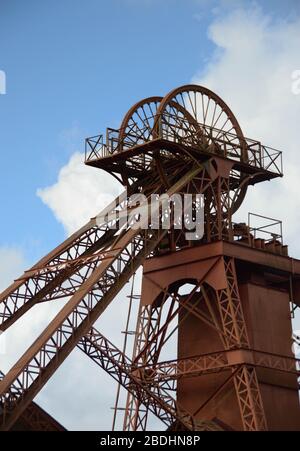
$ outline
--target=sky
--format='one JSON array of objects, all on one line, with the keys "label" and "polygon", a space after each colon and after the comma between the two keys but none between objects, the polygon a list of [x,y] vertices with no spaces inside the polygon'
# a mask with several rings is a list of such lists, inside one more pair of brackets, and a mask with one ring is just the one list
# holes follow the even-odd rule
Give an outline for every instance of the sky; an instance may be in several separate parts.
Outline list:
[{"label": "sky", "polygon": [[[106,127],[118,128],[124,114],[139,99],[154,95],[164,95],[173,88],[191,82],[201,84],[213,90],[227,102],[237,117],[245,135],[283,151],[285,177],[248,190],[246,200],[237,214],[237,219],[244,220],[249,210],[283,220],[284,237],[292,256],[300,258],[300,244],[298,237],[300,206],[298,169],[300,160],[298,132],[300,113],[300,96],[293,88],[293,74],[300,70],[300,2],[296,0],[267,0],[263,1],[213,0],[85,0],[38,1],[0,0],[0,73],[6,76],[6,93],[0,88],[0,141],[1,163],[0,192],[1,211],[0,260],[0,289],[4,288],[23,271],[98,212],[121,188],[110,175],[83,165],[84,138],[105,132]],[[110,429],[115,387],[108,377],[76,350],[57,372],[38,397],[38,402],[69,429]],[[13,326],[6,336],[7,352],[0,356],[1,369],[6,371],[14,360],[32,341],[62,305],[58,303],[37,308],[22,319],[23,329]],[[117,344],[121,342],[120,326],[116,324],[116,311],[112,306],[107,313],[107,320],[99,324]],[[128,286],[120,297],[126,298]],[[124,321],[127,306],[123,303]],[[300,329],[300,321],[295,327]]]}]

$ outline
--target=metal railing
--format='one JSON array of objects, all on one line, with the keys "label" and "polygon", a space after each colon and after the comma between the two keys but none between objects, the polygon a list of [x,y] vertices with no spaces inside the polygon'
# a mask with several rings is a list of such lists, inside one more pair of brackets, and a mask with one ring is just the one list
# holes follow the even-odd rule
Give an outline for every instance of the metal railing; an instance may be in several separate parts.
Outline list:
[{"label": "metal railing", "polygon": [[240,241],[240,240],[245,241],[251,246],[255,241],[260,241],[267,246],[271,244],[281,245],[282,247],[283,243],[282,221],[272,218],[250,212],[248,214],[248,224],[244,223],[232,223],[234,239]]},{"label": "metal railing", "polygon": [[[276,241],[283,245],[282,221],[272,218],[253,213],[249,212],[248,215],[248,225],[250,234],[252,234],[254,239],[261,238],[267,243]],[[253,223],[256,222],[256,225]]]},{"label": "metal railing", "polygon": [[103,135],[94,136],[87,138],[85,142],[85,161],[90,161],[110,156],[116,152],[127,150],[136,146],[155,139],[161,139],[183,145],[196,148],[200,146],[209,152],[217,154],[236,161],[241,161],[252,167],[277,174],[282,176],[282,151],[265,146],[259,141],[239,136],[229,131],[222,130],[205,124],[196,123],[191,124],[184,118],[179,118],[165,113],[161,116],[148,118],[148,123],[154,123],[155,133],[149,129],[149,126],[141,127],[135,130],[133,128],[120,138],[120,131],[115,129],[108,128],[106,132],[106,139],[104,143]]},{"label": "metal railing", "polygon": [[85,161],[89,161],[98,159],[107,156],[107,147],[105,143],[103,141],[103,135],[97,135],[85,139]]}]

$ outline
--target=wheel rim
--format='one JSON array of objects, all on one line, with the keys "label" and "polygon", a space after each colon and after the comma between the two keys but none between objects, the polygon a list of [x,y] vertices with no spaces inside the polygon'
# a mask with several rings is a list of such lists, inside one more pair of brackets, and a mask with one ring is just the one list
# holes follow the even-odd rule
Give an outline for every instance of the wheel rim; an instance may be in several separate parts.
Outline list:
[{"label": "wheel rim", "polygon": [[[162,99],[158,108],[155,129],[158,133],[158,127],[163,128],[165,133],[171,132],[173,134],[180,133],[185,134],[184,138],[189,142],[194,140],[194,144],[200,143],[199,128],[196,130],[196,124],[202,128],[202,133],[211,144],[221,138],[226,140],[231,149],[230,159],[247,162],[248,158],[247,151],[243,134],[238,122],[228,105],[216,94],[210,90],[204,87],[196,85],[186,85],[173,90]],[[230,196],[232,200],[231,210],[231,214],[235,212],[240,206],[245,196],[247,189],[247,185],[241,175],[232,169],[231,178],[240,180],[240,185],[234,189]]]},{"label": "wheel rim", "polygon": [[157,110],[162,99],[162,97],[154,96],[142,100],[133,105],[126,114],[121,124],[119,138],[120,143],[119,152],[135,145],[141,144],[151,139]]}]

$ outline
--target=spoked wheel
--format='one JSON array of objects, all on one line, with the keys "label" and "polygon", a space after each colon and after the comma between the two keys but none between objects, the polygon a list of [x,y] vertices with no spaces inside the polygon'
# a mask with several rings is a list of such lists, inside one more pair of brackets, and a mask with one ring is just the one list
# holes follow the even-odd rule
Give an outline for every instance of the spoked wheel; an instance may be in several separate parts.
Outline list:
[{"label": "spoked wheel", "polygon": [[142,144],[148,141],[152,138],[152,132],[158,107],[163,97],[153,96],[142,100],[133,105],[126,114],[123,120],[120,128],[119,141],[120,142],[119,151],[122,151],[137,145]]},{"label": "spoked wheel", "polygon": [[[133,105],[126,114],[121,124],[119,135],[119,143],[118,148],[119,152],[125,151],[138,145],[140,145],[150,141],[153,137],[153,129],[158,107],[163,97],[153,96],[142,100]],[[126,186],[136,180],[136,177],[129,175],[135,172],[139,174],[144,174],[150,167],[152,160],[151,155],[143,154],[139,154],[126,161],[126,170],[122,175],[123,182]]]},{"label": "spoked wheel", "polygon": [[[121,152],[142,144],[149,142],[157,137],[157,134],[155,122],[157,117],[157,111],[160,103],[163,98],[158,96],[146,98],[132,106],[123,119],[120,129],[118,141],[119,142],[118,149]],[[142,173],[150,168],[153,163],[153,156],[150,154],[143,154],[131,158],[126,164],[127,168],[136,170]],[[193,117],[185,110],[180,105],[176,105],[176,108],[179,108],[188,125],[192,129],[192,133],[196,131],[200,133],[201,129]],[[173,165],[177,166],[173,160]]]},{"label": "spoked wheel", "polygon": [[[201,149],[213,153],[224,156],[236,161],[246,162],[248,158],[243,133],[233,113],[224,101],[217,95],[208,89],[197,85],[186,85],[172,91],[163,98],[157,111],[157,116],[155,124],[155,132],[166,139],[197,147],[201,146]],[[230,176],[230,206],[231,214],[235,212],[241,204],[245,196],[247,188],[247,184],[238,171],[232,170]]]}]

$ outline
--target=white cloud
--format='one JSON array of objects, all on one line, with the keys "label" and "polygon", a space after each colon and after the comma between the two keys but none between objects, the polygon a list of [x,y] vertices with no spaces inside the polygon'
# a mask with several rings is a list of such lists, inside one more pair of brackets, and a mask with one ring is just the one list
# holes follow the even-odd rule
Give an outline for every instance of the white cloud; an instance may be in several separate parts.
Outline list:
[{"label": "white cloud", "polygon": [[300,252],[300,245],[298,238],[298,225],[300,217],[300,199],[298,193],[299,180],[298,171],[300,160],[298,135],[300,111],[300,97],[292,93],[292,73],[300,67],[299,49],[300,45],[300,18],[296,17],[291,21],[283,20],[277,21],[263,14],[258,6],[250,9],[238,9],[226,15],[217,16],[209,28],[209,37],[217,47],[209,63],[192,81],[206,86],[220,95],[230,106],[241,125],[245,136],[260,140],[265,144],[283,150],[284,171],[285,175],[283,179],[264,183],[248,190],[248,195],[237,216],[239,220],[246,219],[247,210],[254,211],[283,220],[285,238],[294,253]]},{"label": "white cloud", "polygon": [[[289,245],[290,254],[300,257],[299,225],[300,217],[299,175],[300,159],[299,130],[300,108],[300,95],[293,94],[293,75],[300,67],[299,51],[300,47],[300,17],[296,17],[292,20],[283,20],[277,21],[263,14],[259,6],[250,9],[237,9],[224,16],[217,16],[209,28],[209,36],[216,48],[207,67],[193,78],[193,82],[206,86],[220,95],[233,111],[241,126],[245,136],[260,140],[265,144],[283,151],[284,178],[275,181],[267,182],[249,188],[246,198],[236,216],[237,220],[247,221],[247,212],[251,211],[283,220],[284,242]],[[299,327],[300,321],[299,312],[294,322],[294,327]]]},{"label": "white cloud", "polygon": [[84,164],[84,155],[76,151],[71,157],[68,163],[59,172],[57,182],[51,186],[44,188],[38,189],[37,194],[47,206],[51,208],[56,218],[64,227],[67,233],[70,234],[76,230],[98,213],[122,191],[121,185],[110,175],[104,171],[86,166]]},{"label": "white cloud", "polygon": [[26,266],[26,263],[24,255],[21,249],[14,247],[6,246],[2,246],[0,249],[0,275],[1,273],[0,282],[0,292],[13,282],[13,280],[23,272]]},{"label": "white cloud", "polygon": [[[13,247],[6,246],[2,246],[0,249],[0,272],[1,276],[0,281],[0,292],[3,290],[13,282],[15,278],[21,274],[25,268],[25,258],[23,253],[20,249]],[[7,340],[5,334],[0,334],[0,356],[4,355],[7,350]],[[3,370],[3,366],[2,357],[1,361],[2,367],[1,365],[0,370]]]}]

